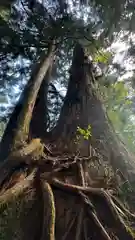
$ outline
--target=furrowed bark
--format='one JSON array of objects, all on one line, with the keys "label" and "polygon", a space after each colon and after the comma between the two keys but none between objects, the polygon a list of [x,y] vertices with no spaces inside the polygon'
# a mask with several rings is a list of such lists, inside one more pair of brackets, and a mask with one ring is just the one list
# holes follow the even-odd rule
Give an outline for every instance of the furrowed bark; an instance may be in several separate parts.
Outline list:
[{"label": "furrowed bark", "polygon": [[[70,78],[69,80],[68,89],[57,126],[55,128],[52,132],[52,138],[56,143],[58,149],[65,151],[65,149],[72,153],[79,149],[80,154],[85,156],[89,155],[89,149],[90,143],[103,157],[103,159],[108,161],[111,165],[115,172],[121,171],[125,179],[127,179],[131,182],[135,181],[135,165],[133,156],[127,151],[124,145],[120,141],[117,137],[109,121],[99,93],[95,83],[91,69],[91,66],[88,61],[80,44],[77,44],[74,50],[73,59]],[[82,138],[78,145],[75,144],[75,140],[78,126],[86,130],[90,123],[92,130],[92,136],[89,141],[85,141],[83,137]]]},{"label": "furrowed bark", "polygon": [[54,53],[55,49],[55,47],[54,43],[51,43],[49,47],[47,56],[46,57],[44,53],[40,59],[41,59],[34,71],[29,81],[22,94],[23,96],[22,103],[20,100],[19,102],[15,108],[15,109],[10,119],[2,139],[0,147],[0,151],[1,161],[5,159],[9,154],[11,152],[19,146],[23,144],[27,141],[29,133],[30,122],[32,117],[33,110],[39,90],[43,80],[53,60]]}]

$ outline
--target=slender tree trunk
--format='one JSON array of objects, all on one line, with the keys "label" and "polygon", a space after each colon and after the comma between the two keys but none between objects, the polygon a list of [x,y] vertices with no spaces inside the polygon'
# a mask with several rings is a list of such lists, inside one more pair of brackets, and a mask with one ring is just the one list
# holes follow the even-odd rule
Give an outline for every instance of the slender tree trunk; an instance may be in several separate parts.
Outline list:
[{"label": "slender tree trunk", "polygon": [[23,92],[19,102],[15,108],[8,123],[6,128],[1,142],[0,149],[1,161],[6,158],[9,154],[11,152],[16,148],[25,143],[28,139],[30,123],[32,116],[33,110],[39,90],[43,80],[52,62],[54,54],[54,51],[55,47],[53,43],[51,43],[48,49],[48,53],[46,57],[45,54],[42,55],[39,62],[34,70],[30,79],[26,87]]},{"label": "slender tree trunk", "polygon": [[51,133],[56,144],[60,151],[65,151],[65,147],[69,149],[67,150],[73,153],[76,151],[76,144],[74,143],[78,126],[84,129],[87,129],[88,125],[91,125],[92,132],[92,136],[89,141],[86,141],[82,138],[79,148],[81,155],[88,155],[89,153],[90,143],[103,156],[104,160],[109,161],[111,165],[115,172],[118,171],[122,172],[123,175],[131,181],[134,181],[135,167],[135,163],[133,158],[118,139],[108,119],[107,114],[101,100],[100,95],[96,87],[94,79],[91,71],[91,67],[88,61],[84,55],[84,52],[81,46],[77,44],[74,50],[73,62],[72,63],[70,80],[69,81],[67,94],[65,98],[64,104],[61,110],[60,118],[56,127]]}]

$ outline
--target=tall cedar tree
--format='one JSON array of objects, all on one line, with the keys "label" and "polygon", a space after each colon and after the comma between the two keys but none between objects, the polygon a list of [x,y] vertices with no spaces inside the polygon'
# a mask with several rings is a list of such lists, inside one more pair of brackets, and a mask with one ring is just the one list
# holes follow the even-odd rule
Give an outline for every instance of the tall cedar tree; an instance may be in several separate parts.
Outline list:
[{"label": "tall cedar tree", "polygon": [[[1,188],[0,199],[0,209],[1,215],[0,219],[2,239],[36,239],[45,239],[49,240],[60,239],[99,239],[103,240],[118,239],[134,239],[133,232],[129,223],[135,221],[135,216],[129,212],[119,200],[115,196],[116,192],[108,185],[100,179],[92,179],[89,165],[96,157],[96,162],[102,157],[102,163],[107,160],[112,166],[115,173],[117,168],[124,173],[124,177],[132,180],[134,175],[129,172],[132,164],[132,170],[134,170],[131,158],[118,142],[114,133],[113,133],[98,93],[95,87],[95,82],[92,74],[91,67],[81,45],[77,43],[74,49],[71,72],[68,89],[57,126],[48,134],[48,139],[44,140],[43,136],[38,131],[38,138],[29,139],[29,133],[31,121],[34,121],[35,115],[33,111],[36,100],[39,96],[38,93],[44,94],[40,87],[43,87],[42,83],[53,61],[55,46],[52,42],[47,56],[41,57],[41,63],[37,66],[35,74],[31,78],[23,94],[25,100],[22,104],[19,112],[14,111],[5,131],[2,142],[4,149],[8,149],[5,160],[0,169],[0,184]],[[76,143],[76,131],[78,126],[86,129],[89,124],[92,126],[92,137],[86,142],[83,137]],[[47,140],[53,146],[50,150],[46,145]],[[12,123],[16,124],[15,133],[12,128]],[[129,161],[129,165],[125,163],[125,158]],[[5,142],[4,138],[8,139],[8,135],[10,140]],[[95,148],[98,155],[93,154]],[[39,126],[41,119],[38,119]],[[35,131],[33,136],[36,137]],[[91,146],[92,152],[89,151]]]}]

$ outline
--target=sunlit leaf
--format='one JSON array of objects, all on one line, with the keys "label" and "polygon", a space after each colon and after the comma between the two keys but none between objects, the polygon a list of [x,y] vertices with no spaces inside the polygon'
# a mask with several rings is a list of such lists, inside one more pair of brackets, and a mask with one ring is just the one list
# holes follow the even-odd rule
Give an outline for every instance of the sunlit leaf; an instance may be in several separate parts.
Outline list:
[{"label": "sunlit leaf", "polygon": [[94,59],[94,62],[98,63],[102,63],[106,64],[109,63],[110,58],[111,60],[112,54],[110,52],[106,52],[100,51],[101,52],[97,52],[95,55],[93,61]]}]

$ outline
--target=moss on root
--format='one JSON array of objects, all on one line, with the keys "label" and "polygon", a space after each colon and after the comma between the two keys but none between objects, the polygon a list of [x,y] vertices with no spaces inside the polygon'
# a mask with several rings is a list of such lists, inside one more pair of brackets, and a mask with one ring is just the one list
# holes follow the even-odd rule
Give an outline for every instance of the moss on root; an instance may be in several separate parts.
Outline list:
[{"label": "moss on root", "polygon": [[[10,198],[10,200],[1,204],[0,207],[0,240],[17,240],[34,239],[40,231],[41,220],[40,222],[42,212],[40,198],[41,197],[37,196],[36,189],[29,187],[30,188],[23,191],[25,192],[22,192],[14,198]],[[38,223],[37,221],[38,218]]]},{"label": "moss on root", "polygon": [[20,220],[20,216],[23,204],[20,198],[19,197],[17,201],[15,200],[12,202],[6,203],[8,204],[1,205],[0,210],[0,230],[1,228],[0,234],[0,238],[1,240],[16,239],[22,239],[18,236],[21,236]]},{"label": "moss on root", "polygon": [[27,178],[18,183],[10,189],[7,189],[0,197],[0,240],[15,239],[17,240],[34,239],[37,235],[38,239],[45,240],[43,239],[50,240],[55,240],[55,205],[53,192],[50,184],[41,178],[37,178],[37,175],[32,173]]}]

